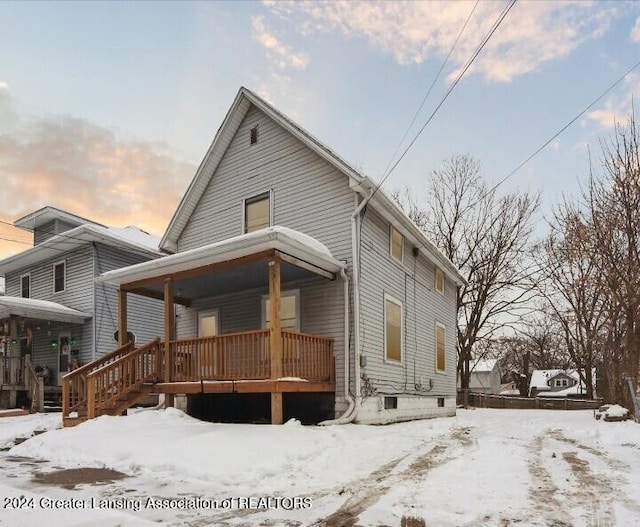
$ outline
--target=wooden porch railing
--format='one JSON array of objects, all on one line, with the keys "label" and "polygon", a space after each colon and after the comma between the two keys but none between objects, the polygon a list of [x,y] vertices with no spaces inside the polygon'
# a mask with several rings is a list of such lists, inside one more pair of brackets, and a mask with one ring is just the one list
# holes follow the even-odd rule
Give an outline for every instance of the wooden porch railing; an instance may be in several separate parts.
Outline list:
[{"label": "wooden porch railing", "polygon": [[33,412],[44,412],[44,381],[43,377],[37,374],[31,361],[30,355],[27,355],[24,362],[25,366],[25,385],[31,401],[31,406],[30,410]]},{"label": "wooden porch railing", "polygon": [[114,361],[110,362],[99,368],[92,371],[86,376],[87,410],[87,418],[94,418],[102,409],[108,409],[120,401],[129,393],[140,387],[145,383],[157,382],[160,369],[160,340],[156,339],[124,355]]},{"label": "wooden porch railing", "polygon": [[[270,330],[257,330],[247,332],[235,333],[190,339],[176,340],[170,342],[173,359],[171,377],[171,382],[210,380],[245,380],[268,379],[271,375],[269,336]],[[283,341],[283,377],[297,377],[313,380],[332,381],[334,377],[333,340],[329,338],[316,336],[290,331],[282,331]]]},{"label": "wooden porch railing", "polygon": [[283,377],[296,377],[310,380],[329,381],[334,381],[335,368],[333,350],[333,340],[325,337],[315,336],[287,330],[282,330],[283,346]]},{"label": "wooden porch railing", "polygon": [[70,413],[86,408],[87,396],[87,388],[86,381],[88,374],[109,364],[118,360],[129,353],[134,349],[133,343],[130,342],[125,345],[103,356],[96,360],[70,372],[63,377],[62,392],[63,417],[67,417]]},{"label": "wooden porch railing", "polygon": [[207,337],[171,341],[170,345],[173,358],[172,381],[198,381],[202,379],[211,380],[265,379],[270,377],[269,330],[255,330],[255,331],[232,333]]},{"label": "wooden porch railing", "polygon": [[2,356],[0,359],[0,385],[24,386],[25,362],[25,358],[23,357]]}]

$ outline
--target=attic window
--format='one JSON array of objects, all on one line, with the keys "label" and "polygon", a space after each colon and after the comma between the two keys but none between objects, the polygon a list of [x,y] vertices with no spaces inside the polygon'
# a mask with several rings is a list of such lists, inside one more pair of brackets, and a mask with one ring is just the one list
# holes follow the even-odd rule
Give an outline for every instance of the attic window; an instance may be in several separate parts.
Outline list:
[{"label": "attic window", "polygon": [[258,140],[258,127],[257,125],[250,129],[250,145],[253,145],[257,144]]}]

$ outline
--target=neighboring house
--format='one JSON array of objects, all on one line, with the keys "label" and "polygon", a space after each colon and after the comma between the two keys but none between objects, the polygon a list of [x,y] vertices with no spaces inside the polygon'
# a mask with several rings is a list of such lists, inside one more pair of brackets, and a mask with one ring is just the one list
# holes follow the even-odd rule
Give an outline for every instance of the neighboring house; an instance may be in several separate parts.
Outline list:
[{"label": "neighboring house", "polygon": [[[529,396],[560,397],[581,395],[587,392],[586,387],[581,380],[577,370],[565,370],[558,369],[554,370],[533,370],[529,386]],[[596,395],[596,376],[594,368],[593,373],[593,388],[594,398]]]},{"label": "neighboring house", "polygon": [[[148,390],[167,394],[168,405],[175,394],[192,415],[215,420],[280,422],[294,416],[307,423],[342,416],[340,422],[378,423],[455,414],[456,386],[456,290],[465,280],[451,263],[381,189],[295,123],[248,89],[241,88],[166,230],[159,246],[171,256],[102,274],[99,281],[119,286],[121,335],[126,332],[126,304],[139,296],[165,299],[163,343],[153,342],[123,357],[120,366],[106,366],[117,373],[129,360],[151,365],[117,395],[104,396],[90,391],[68,405],[86,411],[88,417],[124,408],[127,390]],[[72,424],[76,422],[69,411],[65,423]]]},{"label": "neighboring house", "polygon": [[[117,295],[114,287],[95,283],[95,277],[103,272],[156,258],[162,255],[157,249],[158,239],[135,227],[119,228],[108,227],[53,207],[47,206],[15,221],[14,226],[33,232],[35,246],[0,261],[0,275],[5,279],[6,293],[0,298],[0,404],[11,406],[23,403],[30,372],[39,372],[50,392],[61,392],[62,377],[72,369],[87,363],[117,347],[113,334],[117,327]],[[162,332],[162,304],[158,301],[141,298],[130,309],[130,332],[140,341],[146,341]]]},{"label": "neighboring house", "polygon": [[497,359],[481,359],[476,361],[472,362],[471,366],[469,388],[472,392],[488,394],[499,394],[501,391],[501,381],[502,373]]}]

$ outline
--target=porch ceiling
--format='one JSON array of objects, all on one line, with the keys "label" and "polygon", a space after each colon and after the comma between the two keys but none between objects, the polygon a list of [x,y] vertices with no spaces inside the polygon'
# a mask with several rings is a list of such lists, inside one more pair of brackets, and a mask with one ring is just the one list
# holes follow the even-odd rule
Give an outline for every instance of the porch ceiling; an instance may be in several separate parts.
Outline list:
[{"label": "porch ceiling", "polygon": [[[268,260],[261,260],[217,271],[207,274],[174,280],[175,302],[189,305],[193,301],[204,298],[263,287],[268,287]],[[290,282],[311,278],[317,276],[315,273],[282,260],[281,265],[281,280],[283,284]],[[163,282],[132,290],[133,293],[159,298],[163,298]]]},{"label": "porch ceiling", "polygon": [[6,296],[0,296],[0,319],[8,318],[9,316],[14,315],[34,319],[81,324],[87,319],[91,318],[91,315],[72,309],[60,304],[48,301],[26,298]]}]

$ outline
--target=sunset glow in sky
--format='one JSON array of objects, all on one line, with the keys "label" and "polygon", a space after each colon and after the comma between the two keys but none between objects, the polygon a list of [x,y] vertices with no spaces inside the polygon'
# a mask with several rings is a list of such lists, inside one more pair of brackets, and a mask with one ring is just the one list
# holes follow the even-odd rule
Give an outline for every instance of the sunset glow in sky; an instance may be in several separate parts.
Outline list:
[{"label": "sunset glow in sky", "polygon": [[[257,92],[373,179],[380,179],[423,98],[467,18],[469,22],[409,134],[409,140],[424,123],[507,2],[264,2],[89,2],[0,2],[0,220],[7,222],[49,204],[115,227],[132,224],[161,235],[240,86]],[[640,59],[640,2],[540,2],[518,1],[479,57],[385,185],[389,189],[408,186],[421,196],[429,172],[451,154],[468,153],[479,160],[488,179],[498,181],[511,171]],[[545,213],[564,194],[576,194],[588,171],[588,148],[597,162],[600,140],[609,136],[614,119],[625,119],[640,85],[640,68],[508,181],[503,188],[542,191]],[[0,257],[25,250],[32,241],[28,233],[0,223]]]}]

